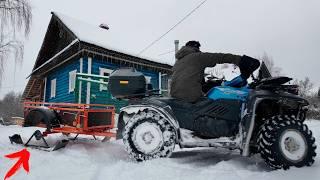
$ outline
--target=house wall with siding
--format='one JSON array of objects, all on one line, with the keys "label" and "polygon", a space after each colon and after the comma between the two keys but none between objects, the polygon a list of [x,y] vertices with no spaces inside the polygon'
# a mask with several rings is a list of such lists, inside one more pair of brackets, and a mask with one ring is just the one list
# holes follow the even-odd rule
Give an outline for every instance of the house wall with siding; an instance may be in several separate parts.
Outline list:
[{"label": "house wall with siding", "polygon": [[[75,102],[75,96],[74,92],[69,92],[69,72],[75,70],[80,71],[80,63],[79,58],[61,66],[50,72],[47,76],[46,94],[45,101],[50,102],[67,102],[71,103]],[[56,77],[56,93],[55,97],[51,98],[51,80],[55,79]]]}]

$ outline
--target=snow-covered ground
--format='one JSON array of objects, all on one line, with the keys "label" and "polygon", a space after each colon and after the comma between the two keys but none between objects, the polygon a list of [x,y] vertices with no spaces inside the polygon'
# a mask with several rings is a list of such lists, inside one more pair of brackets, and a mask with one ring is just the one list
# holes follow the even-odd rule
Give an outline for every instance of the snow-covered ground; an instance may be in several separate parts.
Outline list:
[{"label": "snow-covered ground", "polygon": [[[218,180],[246,179],[244,180],[257,179],[262,180],[269,179],[275,180],[279,179],[298,180],[320,180],[320,156],[316,157],[316,161],[312,167],[300,168],[292,168],[287,171],[280,170],[274,171],[270,171],[258,156],[249,158],[239,156],[236,151],[232,152],[222,149],[208,148],[186,149],[180,149],[177,147],[171,158],[165,159],[160,159],[139,163],[135,162],[130,159],[125,151],[121,141],[102,142],[98,141],[94,141],[92,137],[82,137],[77,141],[69,143],[66,148],[53,152],[46,152],[29,148],[31,154],[30,161],[30,173],[28,174],[21,170],[11,179],[21,179],[26,180],[30,179],[49,180],[63,179],[74,180],[95,180],[99,179],[108,180],[161,180],[165,179],[184,180],[199,180],[203,179]],[[24,142],[32,134],[35,128],[22,128],[18,126],[0,126],[0,179],[2,179],[7,171],[16,161],[4,158],[4,155],[23,149],[20,147],[9,143],[8,136],[18,133],[22,135]],[[320,139],[320,121],[307,121],[319,145]],[[48,138],[49,143],[64,137],[58,134]],[[316,153],[320,153],[319,147]]]}]

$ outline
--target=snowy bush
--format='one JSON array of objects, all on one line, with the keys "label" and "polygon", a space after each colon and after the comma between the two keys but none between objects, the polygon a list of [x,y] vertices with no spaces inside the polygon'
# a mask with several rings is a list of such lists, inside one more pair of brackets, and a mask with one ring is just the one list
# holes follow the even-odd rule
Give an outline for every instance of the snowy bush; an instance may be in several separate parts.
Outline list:
[{"label": "snowy bush", "polygon": [[307,115],[307,119],[315,119],[320,120],[320,107],[315,108],[317,107],[312,107],[308,110]]},{"label": "snowy bush", "polygon": [[307,98],[309,102],[310,103],[309,108],[307,115],[307,118],[310,119],[315,119],[320,120],[320,98],[318,96],[314,95],[308,97]]}]

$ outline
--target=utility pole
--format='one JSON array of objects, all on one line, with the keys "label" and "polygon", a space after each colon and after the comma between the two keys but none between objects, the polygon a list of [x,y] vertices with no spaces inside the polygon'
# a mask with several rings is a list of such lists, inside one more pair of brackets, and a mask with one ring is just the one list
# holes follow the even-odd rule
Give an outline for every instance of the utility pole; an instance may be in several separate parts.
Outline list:
[{"label": "utility pole", "polygon": [[[179,40],[175,40],[174,42],[175,46],[175,54],[178,52],[179,48]],[[176,60],[177,62],[177,59]]]},{"label": "utility pole", "polygon": [[[175,50],[175,54],[178,52],[179,48],[179,40],[174,40]],[[170,96],[171,82],[171,76],[169,76],[168,81],[168,95],[170,98],[171,94]],[[176,61],[177,61],[176,57],[175,60]]]}]

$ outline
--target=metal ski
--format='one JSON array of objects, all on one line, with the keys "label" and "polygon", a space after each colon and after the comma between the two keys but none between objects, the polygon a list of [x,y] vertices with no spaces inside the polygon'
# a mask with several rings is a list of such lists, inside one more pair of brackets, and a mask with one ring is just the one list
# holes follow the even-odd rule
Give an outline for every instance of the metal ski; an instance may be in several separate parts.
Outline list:
[{"label": "metal ski", "polygon": [[[18,134],[14,134],[13,136],[9,136],[9,139],[12,145],[13,143],[17,144],[21,144],[25,146],[25,147],[29,147],[45,151],[49,152],[51,151],[55,151],[59,149],[63,148],[68,144],[69,140],[64,139],[59,141],[52,147],[49,146],[46,140],[45,141],[43,134],[39,131],[41,130],[36,130],[28,140],[27,143],[24,144],[22,139],[20,135]],[[41,141],[42,139],[43,145],[39,145],[31,144],[30,143],[33,138],[34,137],[37,141]]]}]

